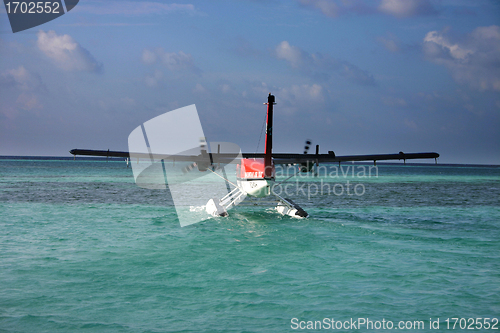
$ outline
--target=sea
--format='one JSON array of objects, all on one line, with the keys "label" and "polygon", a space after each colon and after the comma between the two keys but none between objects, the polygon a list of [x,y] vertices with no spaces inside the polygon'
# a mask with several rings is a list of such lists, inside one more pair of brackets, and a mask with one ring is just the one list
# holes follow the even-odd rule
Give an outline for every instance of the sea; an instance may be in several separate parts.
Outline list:
[{"label": "sea", "polygon": [[[316,331],[371,332],[415,331],[423,332],[454,331],[498,332],[500,313],[500,166],[413,164],[355,164],[329,165],[315,175],[293,177],[286,181],[287,196],[310,214],[304,219],[282,216],[273,207],[237,206],[227,216],[207,219],[181,228],[168,190],[143,189],[135,184],[132,170],[124,160],[71,158],[3,157],[0,161],[0,332],[283,332]],[[287,179],[285,174],[278,176],[278,182]]]}]

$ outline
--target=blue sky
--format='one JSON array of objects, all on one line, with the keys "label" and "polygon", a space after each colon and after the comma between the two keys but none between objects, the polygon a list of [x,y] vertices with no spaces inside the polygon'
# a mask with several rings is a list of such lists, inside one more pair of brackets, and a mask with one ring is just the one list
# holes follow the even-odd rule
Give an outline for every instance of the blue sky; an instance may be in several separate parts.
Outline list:
[{"label": "blue sky", "polygon": [[40,26],[13,35],[4,7],[0,13],[0,155],[37,155],[68,156],[71,148],[127,150],[127,138],[131,131],[142,123],[165,112],[195,103],[208,141],[234,141],[246,152],[256,151],[266,110],[263,104],[269,91],[276,95],[274,146],[276,152],[301,152],[306,138],[321,146],[321,153],[332,149],[337,155],[435,151],[441,154],[440,163],[467,163],[500,164],[500,4],[494,1],[428,0],[330,1],[326,0],[162,1],[81,1],[71,12]]}]

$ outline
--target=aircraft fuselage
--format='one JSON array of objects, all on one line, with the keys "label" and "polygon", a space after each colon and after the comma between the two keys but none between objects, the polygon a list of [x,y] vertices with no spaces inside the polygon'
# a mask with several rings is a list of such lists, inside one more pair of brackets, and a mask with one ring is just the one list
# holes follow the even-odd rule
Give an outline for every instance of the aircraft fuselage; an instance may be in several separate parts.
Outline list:
[{"label": "aircraft fuselage", "polygon": [[266,171],[265,162],[263,158],[257,158],[253,159],[242,159],[240,164],[237,167],[237,180],[238,186],[250,196],[260,198],[270,196],[272,187],[275,181],[275,170],[274,165],[271,166],[271,170],[269,173],[272,177],[265,177]]}]

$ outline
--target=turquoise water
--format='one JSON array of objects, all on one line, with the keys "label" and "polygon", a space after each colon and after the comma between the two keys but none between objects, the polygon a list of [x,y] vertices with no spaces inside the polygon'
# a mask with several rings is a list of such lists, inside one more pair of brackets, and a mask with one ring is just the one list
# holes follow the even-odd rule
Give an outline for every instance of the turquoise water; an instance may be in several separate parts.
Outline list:
[{"label": "turquoise water", "polygon": [[[301,205],[312,216],[305,220],[283,217],[272,210],[243,207],[231,210],[229,218],[215,218],[183,228],[179,226],[171,199],[165,191],[138,189],[125,162],[33,160],[0,160],[0,332],[293,332],[292,317],[299,321],[346,320],[364,318],[374,321],[424,321],[422,332],[429,330],[429,319],[440,320],[440,330],[447,331],[445,318],[500,318],[500,167],[416,166],[378,166],[378,177],[301,178],[299,184],[344,183],[364,184],[364,195],[293,192],[289,197]],[[373,331],[358,327],[347,331]]]}]

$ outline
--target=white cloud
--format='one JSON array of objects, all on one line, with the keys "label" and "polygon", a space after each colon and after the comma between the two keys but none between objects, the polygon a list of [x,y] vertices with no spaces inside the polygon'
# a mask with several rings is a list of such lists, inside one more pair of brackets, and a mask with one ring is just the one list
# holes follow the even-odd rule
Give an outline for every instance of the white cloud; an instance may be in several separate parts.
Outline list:
[{"label": "white cloud", "polygon": [[124,106],[131,107],[135,107],[137,104],[135,100],[135,99],[128,97],[123,97],[125,98],[121,98],[120,101]]},{"label": "white cloud", "polygon": [[342,64],[340,72],[341,76],[346,78],[355,83],[362,85],[377,85],[372,75],[367,71],[361,69],[354,65],[349,63],[346,61],[341,61]]},{"label": "white cloud", "polygon": [[407,17],[421,15],[429,15],[437,13],[436,9],[432,6],[428,0],[382,0],[378,8],[381,12],[398,17]]},{"label": "white cloud", "polygon": [[44,87],[43,86],[41,79],[39,75],[32,73],[26,70],[24,66],[20,66],[16,69],[12,69],[7,71],[0,76],[0,86],[10,87],[14,87],[18,88],[23,91],[34,91]]},{"label": "white cloud", "polygon": [[163,78],[163,72],[162,72],[159,70],[155,70],[153,74],[151,75],[147,75],[145,79],[145,83],[150,87],[154,87],[158,85],[158,84]]},{"label": "white cloud", "polygon": [[316,84],[310,85],[291,85],[290,87],[280,88],[277,94],[281,100],[285,101],[285,104],[306,103],[312,102],[317,103],[322,103],[325,99],[322,85]]},{"label": "white cloud", "polygon": [[330,96],[329,92],[322,85],[317,83],[311,84],[301,84],[303,85],[293,84],[280,87],[274,86],[270,86],[264,82],[255,82],[250,91],[243,91],[244,95],[252,100],[261,98],[271,92],[276,96],[280,111],[290,115],[299,112],[312,112],[311,106],[314,105],[315,110],[322,110],[325,105],[328,101]]},{"label": "white cloud", "polygon": [[177,53],[173,52],[172,53],[166,52],[161,48],[158,48],[153,51],[147,49],[143,50],[142,59],[143,63],[148,65],[152,65],[157,63],[161,64],[165,67],[171,71],[177,71],[186,70],[199,75],[201,71],[194,63],[193,58],[191,54],[187,54],[181,51]]},{"label": "white cloud", "polygon": [[235,46],[233,50],[236,54],[240,56],[245,57],[257,58],[261,56],[261,51],[258,49],[254,48],[250,42],[244,38],[240,36],[239,36],[235,38],[234,43],[235,41]]},{"label": "white cloud", "polygon": [[17,106],[22,109],[25,110],[31,110],[42,109],[43,105],[39,102],[38,98],[34,94],[22,93],[18,96],[18,97],[16,101]]},{"label": "white cloud", "polygon": [[40,50],[55,63],[56,66],[68,71],[77,71],[100,72],[102,71],[102,64],[99,64],[89,52],[78,44],[70,35],[58,35],[53,31],[45,32],[40,30],[37,34],[37,45]]},{"label": "white cloud", "polygon": [[304,6],[319,10],[324,15],[331,18],[335,18],[342,15],[349,14],[356,14],[363,15],[376,13],[377,11],[373,4],[376,1],[352,0],[299,0],[299,3]]},{"label": "white cloud", "polygon": [[137,108],[137,103],[134,98],[128,97],[116,98],[110,95],[108,96],[103,96],[96,100],[93,100],[93,108],[95,104],[100,109],[107,112],[116,112],[118,109],[121,115],[125,112],[133,110]]},{"label": "white cloud", "polygon": [[381,97],[382,102],[386,105],[388,106],[395,107],[405,107],[407,106],[407,102],[403,98],[391,97]]},{"label": "white cloud", "polygon": [[409,120],[405,118],[403,122],[406,127],[411,129],[414,130],[418,129],[418,127],[414,120]]},{"label": "white cloud", "polygon": [[329,17],[337,17],[339,14],[339,6],[334,2],[330,0],[300,0],[300,3],[304,5],[310,6],[318,9],[325,15]]},{"label": "white cloud", "polygon": [[181,51],[177,53],[163,53],[161,56],[162,63],[170,70],[174,70],[191,69],[195,68],[192,56]]},{"label": "white cloud", "polygon": [[165,14],[182,11],[189,12],[193,12],[195,9],[194,5],[190,4],[166,4],[158,2],[144,1],[98,1],[100,2],[92,1],[86,1],[75,8],[75,11],[93,13],[91,14],[108,15],[138,15],[161,14]]},{"label": "white cloud", "polygon": [[378,41],[388,50],[391,52],[398,52],[400,51],[400,47],[399,47],[397,42],[393,39],[389,39],[384,37],[378,37],[377,40]]},{"label": "white cloud", "polygon": [[296,68],[303,64],[303,58],[307,55],[303,55],[303,52],[298,47],[292,46],[286,41],[282,41],[276,48],[276,58],[281,59],[288,61],[292,67]]},{"label": "white cloud", "polygon": [[363,85],[375,85],[375,80],[371,74],[346,61],[333,58],[328,55],[323,55],[318,53],[314,54],[310,54],[295,46],[290,45],[286,40],[276,46],[275,53],[276,58],[287,61],[291,67],[302,71],[315,79],[328,80],[335,75],[346,78],[355,83]]},{"label": "white cloud", "polygon": [[142,59],[143,63],[148,64],[152,64],[156,62],[156,54],[150,50],[144,49],[142,55]]},{"label": "white cloud", "polygon": [[442,34],[436,31],[432,31],[428,33],[424,39],[424,42],[428,42],[431,44],[426,44],[428,48],[429,54],[433,53],[436,54],[440,53],[442,49],[446,49],[449,54],[453,58],[460,61],[465,61],[468,55],[474,53],[474,51],[461,46],[457,43],[452,43]]},{"label": "white cloud", "polygon": [[292,92],[297,99],[304,100],[309,100],[313,101],[320,102],[324,100],[323,94],[323,90],[322,86],[317,84],[312,84],[314,85],[300,85],[302,86],[293,85],[291,89]]},{"label": "white cloud", "polygon": [[0,107],[0,116],[2,115],[11,120],[15,119],[22,111],[33,111],[38,115],[38,110],[43,109],[43,105],[40,100],[40,96],[46,93],[46,89],[39,75],[29,71],[23,66],[19,66],[18,68],[5,71],[4,73],[0,74],[0,90],[2,103]]},{"label": "white cloud", "polygon": [[447,67],[450,71],[453,77],[457,82],[469,84],[472,88],[480,90],[491,90],[500,91],[500,67],[499,63],[500,55],[500,27],[495,25],[487,27],[480,27],[465,36],[452,37],[448,30],[440,31],[431,31],[424,37],[423,49],[427,59],[437,64]]},{"label": "white cloud", "polygon": [[206,93],[207,91],[205,87],[204,87],[199,83],[198,82],[193,90],[193,92],[198,93]]},{"label": "white cloud", "polygon": [[148,87],[156,87],[161,81],[165,80],[164,71],[165,73],[165,68],[171,72],[179,72],[183,77],[186,73],[189,75],[195,75],[199,76],[202,72],[195,64],[192,56],[181,51],[177,53],[173,52],[165,52],[161,47],[154,50],[144,49],[142,53],[141,59],[143,63],[153,68],[153,73],[145,76],[144,81]]},{"label": "white cloud", "polygon": [[399,18],[423,15],[433,15],[438,13],[429,0],[383,0],[379,1],[347,0],[297,0],[301,5],[318,10],[327,17],[334,18],[347,14],[352,14],[365,15],[377,13],[382,13],[394,16]]},{"label": "white cloud", "polygon": [[401,41],[396,35],[392,33],[388,33],[386,36],[382,36],[376,37],[377,42],[383,46],[384,48],[393,53],[420,53],[421,47],[421,43],[416,43],[408,44]]}]

